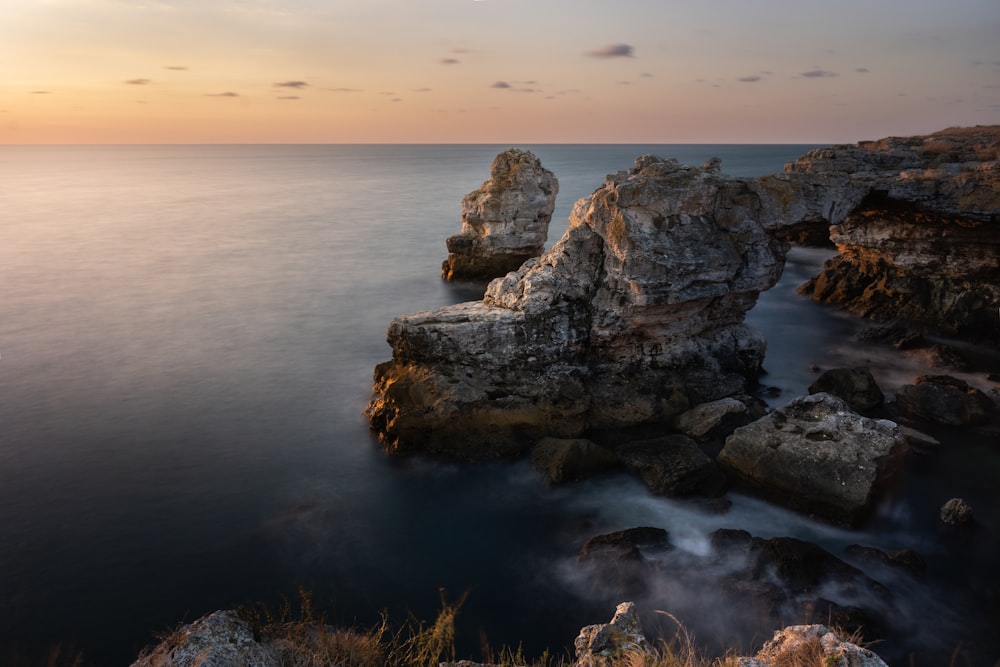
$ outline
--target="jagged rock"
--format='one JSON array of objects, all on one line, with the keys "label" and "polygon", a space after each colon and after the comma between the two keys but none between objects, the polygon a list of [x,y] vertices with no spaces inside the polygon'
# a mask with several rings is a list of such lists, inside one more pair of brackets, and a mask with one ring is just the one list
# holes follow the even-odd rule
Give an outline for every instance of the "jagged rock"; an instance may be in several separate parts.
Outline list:
[{"label": "jagged rock", "polygon": [[866,418],[852,411],[843,400],[826,393],[819,393],[794,400],[754,423],[737,429],[726,441],[717,461],[727,472],[766,497],[798,510],[815,513],[837,522],[854,523],[863,518],[873,502],[878,484],[889,471],[889,463],[902,448],[904,440],[899,427],[894,422]]},{"label": "jagged rock", "polygon": [[651,647],[643,633],[635,605],[631,602],[623,602],[617,606],[615,614],[610,623],[586,626],[582,628],[574,643],[576,655],[575,667],[612,667],[618,664],[623,664],[622,660],[630,654],[651,654]]},{"label": "jagged rock", "polygon": [[279,667],[283,664],[277,651],[272,647],[256,640],[250,625],[234,611],[218,611],[202,618],[180,629],[148,651],[144,651],[131,667]]},{"label": "jagged rock", "polygon": [[587,439],[572,439],[544,438],[535,445],[531,453],[531,460],[536,469],[543,473],[551,484],[557,484],[580,479],[609,470],[617,466],[617,459],[611,451]]},{"label": "jagged rock", "polygon": [[721,495],[725,491],[727,482],[725,476],[715,463],[702,451],[694,441],[686,436],[677,434],[627,443],[615,450],[615,454],[625,467],[641,478],[650,490],[657,494],[671,496],[703,495],[712,497]]},{"label": "jagged rock", "polygon": [[858,562],[867,563],[873,563],[901,570],[915,576],[922,576],[926,571],[926,561],[919,553],[912,549],[905,549],[884,551],[873,547],[854,544],[847,547],[845,552]]},{"label": "jagged rock", "polygon": [[[997,137],[1000,127],[941,132],[929,138],[893,139],[813,151],[775,175],[750,179],[724,176],[711,164],[699,169],[652,156],[640,156],[631,170],[610,175],[603,186],[574,206],[567,233],[550,251],[489,284],[483,301],[397,317],[387,331],[393,360],[376,366],[373,397],[365,413],[389,452],[422,451],[466,460],[522,454],[531,442],[547,437],[573,438],[635,426],[667,424],[691,406],[746,392],[758,376],[767,343],[742,321],[760,293],[780,277],[787,243],[777,238],[782,230],[799,224],[830,225],[842,255],[809,289],[815,298],[836,301],[875,319],[897,318],[922,322],[956,333],[1000,335],[1000,253]],[[864,296],[864,308],[851,306],[855,293]]]},{"label": "jagged rock", "polygon": [[989,419],[989,412],[994,408],[991,399],[984,393],[961,380],[948,375],[926,375],[918,378],[915,385],[902,385],[896,392],[896,402],[899,409],[904,415],[947,425],[960,426],[984,423]]},{"label": "jagged rock", "polygon": [[567,233],[548,253],[489,285],[484,300],[396,318],[387,332],[394,359],[376,368],[374,396],[365,413],[390,451],[418,450],[460,458],[481,458],[520,453],[529,441],[548,437],[578,437],[589,430],[618,429],[625,425],[666,423],[693,405],[744,392],[756,380],[765,346],[762,336],[743,323],[745,312],[754,304],[758,293],[774,284],[780,275],[786,246],[770,237],[761,224],[743,209],[757,198],[742,180],[683,166],[676,161],[644,156],[631,171],[610,175],[604,186],[575,206]]},{"label": "jagged rock", "polygon": [[775,632],[773,636],[754,657],[739,657],[735,663],[740,667],[773,667],[799,665],[822,665],[832,667],[887,667],[886,663],[876,654],[869,650],[842,639],[823,625],[799,625],[784,628]]},{"label": "jagged rock", "polygon": [[842,399],[854,410],[861,412],[875,408],[883,403],[884,397],[870,371],[864,368],[839,368],[829,370],[823,373],[809,388],[810,393],[826,392]]},{"label": "jagged rock", "polygon": [[1000,235],[997,228],[1000,210],[1000,126],[950,129],[927,136],[896,138],[812,151],[785,168],[788,172],[825,177],[840,188],[844,178],[864,186],[865,193],[842,219],[831,215],[831,237],[841,253],[825,264],[822,273],[801,288],[818,301],[842,304],[856,314],[881,321],[897,319],[924,324],[947,334],[996,340],[1000,333],[997,310],[1000,305]]},{"label": "jagged rock", "polygon": [[942,522],[952,525],[960,525],[969,524],[974,521],[974,515],[972,507],[963,499],[959,498],[952,498],[943,505],[940,511],[940,518]]},{"label": "jagged rock", "polygon": [[559,187],[558,180],[552,172],[544,168],[533,152],[509,149],[497,155],[492,164],[490,178],[477,189],[464,197],[462,203],[462,226],[460,234],[447,238],[448,257],[442,265],[442,277],[447,280],[489,280],[517,269],[525,260],[542,255]]}]

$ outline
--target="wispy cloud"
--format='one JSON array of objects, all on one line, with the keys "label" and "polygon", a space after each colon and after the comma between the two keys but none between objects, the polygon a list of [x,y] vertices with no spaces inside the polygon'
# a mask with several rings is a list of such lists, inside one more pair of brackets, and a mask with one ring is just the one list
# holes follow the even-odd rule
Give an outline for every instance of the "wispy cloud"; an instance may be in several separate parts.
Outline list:
[{"label": "wispy cloud", "polygon": [[43,90],[37,90],[35,91],[31,91],[31,94],[38,95],[45,95],[53,93],[51,92],[53,91]]},{"label": "wispy cloud", "polygon": [[510,84],[504,81],[496,81],[489,87],[496,89],[509,89],[513,87]]},{"label": "wispy cloud", "polygon": [[230,98],[239,97],[238,93],[230,91],[225,92],[208,94],[204,96],[215,97],[226,97]]},{"label": "wispy cloud", "polygon": [[412,92],[420,93],[424,93],[431,92],[433,88],[425,87],[421,87],[423,88],[414,89]]},{"label": "wispy cloud", "polygon": [[820,69],[815,69],[807,71],[801,73],[800,76],[806,78],[830,78],[838,76],[837,74],[831,71]]},{"label": "wispy cloud", "polygon": [[273,87],[301,89],[308,87],[308,83],[304,81],[292,80],[293,81],[278,82],[273,84]]},{"label": "wispy cloud", "polygon": [[276,99],[283,100],[298,100],[302,98],[299,96],[281,96]]},{"label": "wispy cloud", "polygon": [[330,88],[324,89],[333,92],[338,92],[349,93],[364,92],[360,89],[345,87],[339,87],[337,88]]},{"label": "wispy cloud", "polygon": [[132,85],[147,85],[151,83],[151,80],[146,78],[137,78],[135,79],[131,79],[124,81],[125,84]]},{"label": "wispy cloud", "polygon": [[186,66],[165,66],[165,69],[175,71],[187,71],[189,68]]},{"label": "wispy cloud", "polygon": [[737,79],[739,82],[750,83],[755,83],[761,81],[762,77],[758,75],[750,75],[748,76],[740,77]]},{"label": "wispy cloud", "polygon": [[594,50],[587,52],[587,56],[599,58],[634,57],[634,50],[632,46],[624,43],[606,45]]},{"label": "wispy cloud", "polygon": [[641,74],[640,72],[640,77],[645,78],[652,78],[655,76],[651,73],[647,72],[642,72]]},{"label": "wispy cloud", "polygon": [[447,57],[439,60],[439,64],[450,65],[454,65],[462,63],[458,58]]},{"label": "wispy cloud", "polygon": [[869,68],[865,67],[859,67],[854,69],[854,71],[858,73],[868,73],[870,72]]}]

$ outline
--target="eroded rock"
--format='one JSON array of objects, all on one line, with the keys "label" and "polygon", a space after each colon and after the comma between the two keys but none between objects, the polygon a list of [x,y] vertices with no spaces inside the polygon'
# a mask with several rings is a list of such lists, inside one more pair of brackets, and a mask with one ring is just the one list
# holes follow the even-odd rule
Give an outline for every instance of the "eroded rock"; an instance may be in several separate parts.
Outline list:
[{"label": "eroded rock", "polygon": [[886,663],[876,654],[870,650],[844,640],[825,626],[816,624],[791,626],[776,631],[773,636],[753,658],[743,657],[737,659],[737,667],[774,667],[790,665],[827,665],[831,667],[887,667]]},{"label": "eroded rock", "polygon": [[616,449],[615,454],[626,467],[640,478],[653,493],[670,496],[683,496],[700,495],[714,497],[724,493],[727,483],[725,475],[694,441],[686,436],[678,434],[630,442]]},{"label": "eroded rock", "polygon": [[878,484],[888,472],[894,455],[901,451],[904,439],[899,427],[893,421],[869,419],[857,414],[841,399],[826,393],[819,393],[794,400],[754,423],[737,429],[726,441],[717,461],[726,471],[765,497],[798,510],[817,514],[837,522],[854,523],[863,518],[873,502]]},{"label": "eroded rock", "polygon": [[610,623],[587,626],[581,629],[574,643],[576,657],[575,667],[612,667],[619,664],[631,654],[651,654],[651,647],[643,633],[635,605],[631,602],[623,602],[617,606],[615,614]]},{"label": "eroded rock", "polygon": [[449,254],[442,266],[442,277],[447,280],[489,280],[517,269],[525,260],[542,255],[559,187],[558,180],[552,172],[544,168],[534,153],[511,148],[497,155],[492,164],[490,178],[477,189],[464,197],[462,203],[462,227],[460,233],[445,240]]},{"label": "eroded rock", "polygon": [[233,611],[217,611],[181,628],[147,652],[143,653],[131,666],[136,667],[279,667],[284,664],[278,651],[268,644],[259,642],[248,623]]},{"label": "eroded rock", "polygon": [[985,423],[994,407],[992,401],[987,395],[960,379],[945,375],[926,375],[918,378],[915,385],[902,385],[896,392],[896,402],[899,409],[904,415],[941,424],[960,426]]},{"label": "eroded rock", "polygon": [[864,368],[839,368],[829,370],[823,373],[809,388],[810,393],[825,392],[841,398],[855,411],[863,412],[877,407],[883,403],[884,397],[870,371]]},{"label": "eroded rock", "polygon": [[536,469],[543,473],[550,483],[557,484],[581,479],[606,471],[617,466],[618,460],[611,451],[587,439],[572,439],[544,438],[535,445],[531,453],[531,460]]}]

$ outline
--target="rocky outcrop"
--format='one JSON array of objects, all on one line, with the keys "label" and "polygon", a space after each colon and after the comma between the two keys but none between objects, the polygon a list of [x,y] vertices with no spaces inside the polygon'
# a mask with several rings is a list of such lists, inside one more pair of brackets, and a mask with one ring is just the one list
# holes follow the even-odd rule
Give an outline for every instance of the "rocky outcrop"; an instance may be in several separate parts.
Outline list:
[{"label": "rocky outcrop", "polygon": [[974,513],[972,508],[963,498],[951,498],[941,507],[939,515],[942,522],[952,525],[962,525],[974,523]]},{"label": "rocky outcrop", "polygon": [[817,182],[828,181],[852,192],[848,216],[830,216],[831,236],[840,254],[826,264],[822,273],[801,289],[818,301],[840,304],[859,315],[877,320],[907,320],[947,334],[996,340],[1000,337],[1000,221],[1000,126],[949,129],[927,136],[889,139],[813,151],[785,168],[792,174],[817,177]]},{"label": "rocky outcrop", "polygon": [[589,432],[646,424],[663,424],[692,406],[745,391],[755,382],[765,350],[763,337],[742,322],[760,291],[771,287],[780,277],[786,246],[772,238],[747,208],[757,197],[744,181],[646,155],[630,170],[609,176],[604,186],[575,206],[567,233],[548,253],[489,285],[483,301],[395,318],[387,331],[394,359],[376,367],[374,397],[365,412],[390,452],[421,451],[471,459],[519,453],[533,440],[548,436],[570,438]]},{"label": "rocky outcrop", "polygon": [[131,667],[278,667],[283,664],[279,651],[268,644],[258,641],[249,624],[234,611],[217,611],[179,629],[148,651],[144,651]]},{"label": "rocky outcrop", "polygon": [[536,156],[530,152],[511,148],[497,155],[492,164],[490,178],[477,189],[463,197],[461,215],[462,225],[460,233],[445,240],[449,254],[442,266],[442,277],[447,280],[489,280],[517,269],[525,260],[542,255],[559,187],[558,180],[552,172],[544,168]]},{"label": "rocky outcrop", "polygon": [[819,393],[794,400],[758,421],[737,429],[728,439],[717,461],[728,473],[765,497],[798,510],[817,514],[834,521],[851,524],[863,518],[874,500],[878,485],[889,472],[894,455],[902,451],[904,439],[898,425],[886,420],[874,420],[857,414],[841,399],[826,393]]},{"label": "rocky outcrop", "polygon": [[603,186],[575,205],[566,235],[548,252],[489,284],[483,301],[396,317],[387,330],[393,360],[376,366],[373,397],[365,413],[389,452],[421,451],[463,460],[522,454],[540,438],[618,437],[623,428],[666,425],[690,407],[743,393],[756,382],[767,343],[742,321],[759,294],[779,278],[787,246],[780,232],[798,226],[829,226],[842,255],[805,289],[819,299],[839,302],[868,317],[912,319],[955,333],[999,335],[1000,283],[996,142],[1000,127],[945,131],[927,138],[893,139],[813,151],[775,175],[749,179],[724,176],[715,161],[697,169],[651,156],[639,157],[634,168],[609,176]]},{"label": "rocky outcrop", "polygon": [[678,497],[695,495],[708,496],[719,496],[726,490],[727,482],[725,475],[718,467],[699,447],[693,440],[684,435],[676,434],[662,437],[629,442],[615,450],[615,454],[624,465],[641,479],[654,494]]},{"label": "rocky outcrop", "polygon": [[652,647],[643,633],[635,605],[631,602],[623,602],[617,606],[614,616],[609,623],[583,627],[574,642],[576,657],[575,667],[614,667],[615,665],[630,664],[624,661],[631,656],[652,654]]},{"label": "rocky outcrop", "polygon": [[531,453],[531,460],[536,469],[542,473],[551,484],[558,484],[581,479],[607,471],[617,465],[617,459],[611,451],[587,439],[572,439],[544,438],[536,444]]}]

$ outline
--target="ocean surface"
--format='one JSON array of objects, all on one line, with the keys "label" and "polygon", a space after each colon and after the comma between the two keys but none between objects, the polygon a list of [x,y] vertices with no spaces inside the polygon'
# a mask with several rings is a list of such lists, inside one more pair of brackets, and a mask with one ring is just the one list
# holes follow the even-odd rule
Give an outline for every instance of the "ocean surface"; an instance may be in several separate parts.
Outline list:
[{"label": "ocean surface", "polygon": [[[800,536],[836,550],[853,543],[919,550],[928,561],[928,575],[911,595],[915,632],[929,633],[914,664],[945,664],[955,648],[974,644],[982,655],[997,648],[998,587],[1000,447],[982,438],[940,432],[942,447],[914,454],[872,520],[858,530],[841,530],[736,494],[729,513],[709,516],[684,503],[651,496],[639,482],[621,474],[550,490],[524,462],[467,467],[385,457],[361,413],[370,395],[373,366],[391,357],[384,333],[393,316],[479,298],[482,287],[441,282],[446,237],[460,231],[460,198],[487,179],[492,158],[506,145],[370,146],[158,146],[0,147],[0,616],[0,664],[43,664],[54,647],[81,652],[92,665],[126,665],[160,633],[213,610],[261,601],[275,606],[302,586],[340,623],[372,624],[382,612],[433,619],[442,598],[469,594],[459,622],[459,644],[473,652],[481,640],[561,653],[582,625],[608,621],[618,600],[603,599],[572,571],[581,542],[594,534],[643,524],[665,527],[682,550],[704,551],[708,533],[720,527],[745,528],[758,536]],[[919,361],[853,342],[860,322],[793,294],[831,252],[795,250],[780,284],[762,297],[749,319],[770,341],[764,384],[779,390],[772,406],[803,394],[816,375],[809,365],[877,364],[884,391],[925,371]],[[696,164],[717,155],[730,175],[775,173],[810,146],[698,146],[528,145],[561,182],[548,244],[562,236],[572,204],[645,152]],[[941,503],[960,494],[975,507],[977,531],[956,539],[936,519]],[[714,641],[753,644],[767,637],[741,637],[720,624]],[[667,596],[644,601],[667,611],[687,607]]]}]

